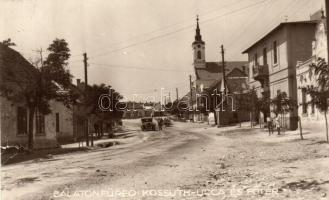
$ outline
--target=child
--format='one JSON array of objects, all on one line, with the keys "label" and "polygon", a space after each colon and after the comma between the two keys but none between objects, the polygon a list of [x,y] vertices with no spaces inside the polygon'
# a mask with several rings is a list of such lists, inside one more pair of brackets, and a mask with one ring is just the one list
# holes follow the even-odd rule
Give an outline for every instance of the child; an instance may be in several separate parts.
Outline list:
[{"label": "child", "polygon": [[280,125],[280,120],[278,115],[275,119],[275,125],[278,132],[278,135],[280,135],[281,128]]}]

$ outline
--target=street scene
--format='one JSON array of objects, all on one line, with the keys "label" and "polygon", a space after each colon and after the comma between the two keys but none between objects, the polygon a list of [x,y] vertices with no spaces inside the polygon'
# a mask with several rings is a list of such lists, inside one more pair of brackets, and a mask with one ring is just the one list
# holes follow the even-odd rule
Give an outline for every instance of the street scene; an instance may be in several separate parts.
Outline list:
[{"label": "street scene", "polygon": [[329,199],[329,78],[327,26],[329,22],[329,0],[220,0],[182,0],[178,1],[146,0],[76,1],[42,0],[28,1],[5,0],[0,2],[0,27],[0,71],[1,199],[21,199],[25,200],[48,199],[211,199],[292,199]]}]

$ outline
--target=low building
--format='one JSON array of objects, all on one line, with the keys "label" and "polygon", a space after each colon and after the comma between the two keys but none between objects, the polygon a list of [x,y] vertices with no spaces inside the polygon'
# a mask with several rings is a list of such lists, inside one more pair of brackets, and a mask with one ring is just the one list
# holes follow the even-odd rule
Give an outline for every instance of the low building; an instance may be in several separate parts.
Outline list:
[{"label": "low building", "polygon": [[319,112],[315,105],[311,103],[311,99],[310,95],[306,93],[307,87],[316,86],[316,77],[313,70],[310,67],[311,64],[315,64],[318,58],[323,58],[328,62],[327,45],[327,37],[326,24],[326,20],[322,11],[319,19],[315,29],[314,40],[312,44],[312,56],[305,61],[301,61],[297,62],[296,71],[297,88],[298,88],[297,92],[298,100],[298,115],[301,117],[302,121],[320,121],[324,119],[323,114]]},{"label": "low building", "polygon": [[[0,98],[1,119],[0,117],[1,129],[1,145],[16,145],[27,146],[28,141],[29,119],[30,110],[23,98],[17,99],[6,98],[3,94]],[[29,85],[35,85],[36,75],[36,69],[20,54],[16,51],[0,43],[0,55],[1,59],[0,66],[1,73],[0,86],[6,85],[12,89],[11,93],[19,93],[22,91],[29,91]],[[33,131],[34,148],[38,149],[43,148],[53,148],[57,146],[55,121],[56,117],[54,113],[47,115],[43,115],[36,111],[34,115],[34,133]],[[4,74],[4,71],[11,74]]]}]

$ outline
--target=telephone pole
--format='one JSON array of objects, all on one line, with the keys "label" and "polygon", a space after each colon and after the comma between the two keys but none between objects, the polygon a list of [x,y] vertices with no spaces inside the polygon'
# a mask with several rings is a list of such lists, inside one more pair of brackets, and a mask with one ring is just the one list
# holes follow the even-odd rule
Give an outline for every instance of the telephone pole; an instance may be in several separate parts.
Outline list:
[{"label": "telephone pole", "polygon": [[89,85],[88,84],[88,77],[87,73],[88,73],[87,69],[88,63],[87,62],[88,58],[87,57],[87,53],[85,53],[83,54],[84,60],[83,59],[84,65],[84,72],[85,78],[84,76],[85,80],[85,86]]},{"label": "telephone pole", "polygon": [[[190,89],[190,102],[191,106],[190,106],[194,112],[193,104],[193,101],[192,96],[193,98],[192,89],[192,77],[193,76],[189,75]],[[192,121],[194,121],[194,114],[193,112]],[[190,112],[191,111],[187,112],[190,113]]]},{"label": "telephone pole", "polygon": [[226,81],[225,66],[224,53],[224,49],[223,45],[221,45],[221,49],[222,63],[223,76],[223,80],[224,86],[223,84],[224,88],[224,94],[225,96],[227,92],[226,89]]},{"label": "telephone pole", "polygon": [[[84,65],[84,72],[85,78],[84,76],[85,82],[85,86],[84,90],[85,94],[85,110],[87,106],[87,94],[88,78],[88,74],[87,76],[88,72],[87,69],[88,64],[87,62],[88,58],[87,57],[87,53],[85,53],[83,54],[84,60],[83,59]],[[86,146],[89,146],[89,119],[87,115],[86,118],[86,128],[85,126],[86,131],[85,132]],[[93,141],[92,142],[93,144]]]},{"label": "telephone pole", "polygon": [[329,28],[328,30],[329,18],[328,19],[329,14],[329,0],[325,0],[325,11],[326,15],[325,13],[326,21],[326,27],[327,31],[326,29],[327,37],[327,57],[328,55],[327,59],[327,63],[328,63],[329,57],[329,45],[328,32]]}]

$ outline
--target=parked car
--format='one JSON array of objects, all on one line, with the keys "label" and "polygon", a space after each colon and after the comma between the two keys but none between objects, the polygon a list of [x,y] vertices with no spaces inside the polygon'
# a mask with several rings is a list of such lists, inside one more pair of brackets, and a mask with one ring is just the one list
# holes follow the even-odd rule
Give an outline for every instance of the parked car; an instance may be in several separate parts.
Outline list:
[{"label": "parked car", "polygon": [[165,119],[164,117],[164,125],[167,126],[167,127],[172,125],[172,122],[170,118],[166,117]]},{"label": "parked car", "polygon": [[141,127],[142,131],[152,130],[155,131],[156,129],[156,123],[153,118],[154,117],[145,117],[141,119],[141,123],[142,123]]}]

